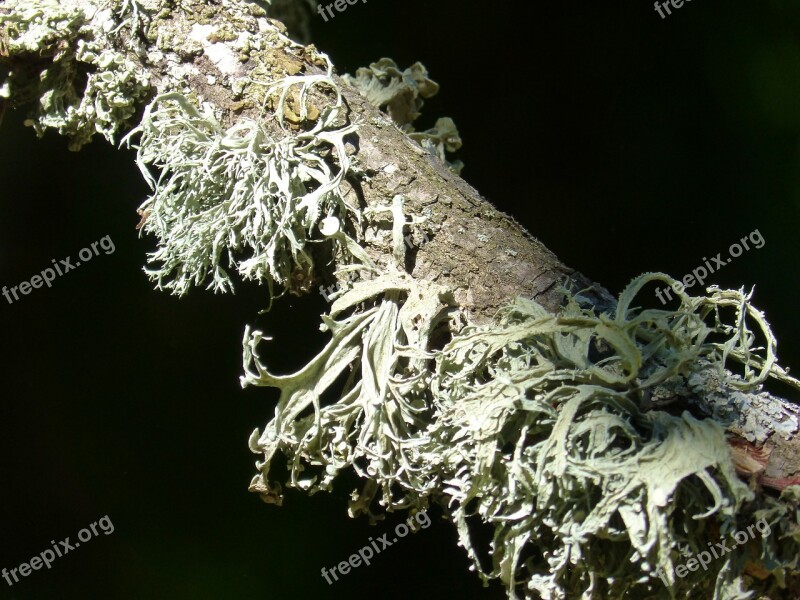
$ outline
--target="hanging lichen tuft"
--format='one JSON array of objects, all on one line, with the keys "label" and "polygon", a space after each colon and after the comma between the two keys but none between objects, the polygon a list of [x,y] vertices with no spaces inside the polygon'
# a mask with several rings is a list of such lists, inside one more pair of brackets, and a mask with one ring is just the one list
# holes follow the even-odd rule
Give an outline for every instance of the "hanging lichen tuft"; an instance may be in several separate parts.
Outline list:
[{"label": "hanging lichen tuft", "polygon": [[[711,364],[729,384],[743,390],[756,389],[770,376],[800,388],[775,362],[775,340],[766,322],[744,293],[710,288],[708,297],[682,296],[675,310],[638,309],[633,304],[642,288],[652,281],[674,281],[666,275],[652,274],[636,278],[620,296],[615,314],[596,314],[568,293],[565,308],[554,316],[532,301],[520,298],[500,313],[494,326],[462,328],[440,352],[431,347],[431,332],[442,326],[449,311],[445,291],[414,292],[420,285],[388,276],[355,287],[335,305],[331,315],[352,311],[345,321],[323,320],[333,337],[322,353],[294,376],[271,375],[255,354],[261,332],[245,335],[245,383],[281,388],[275,419],[250,439],[253,451],[266,456],[251,487],[271,503],[282,500],[281,487],[269,480],[270,462],[278,449],[291,459],[290,485],[310,490],[329,489],[337,473],[350,466],[366,481],[363,491],[354,493],[351,513],[374,513],[373,496],[386,509],[424,506],[434,500],[449,510],[476,570],[486,579],[500,578],[513,598],[681,597],[744,598],[744,556],[770,547],[776,576],[795,562],[798,538],[763,537],[721,556],[703,571],[676,576],[682,549],[702,550],[755,521],[754,495],[737,477],[722,426],[684,410],[675,414],[645,409],[654,393],[679,381],[686,382]],[[473,518],[494,528],[489,571],[484,572],[469,529]],[[323,395],[342,372],[351,373],[344,388],[323,403]],[[744,366],[741,378],[726,369],[733,361]],[[772,515],[787,508],[781,501],[770,501]],[[426,335],[410,337],[409,323]],[[723,321],[725,310],[733,311],[733,323]],[[435,372],[426,372],[435,358]]]}]

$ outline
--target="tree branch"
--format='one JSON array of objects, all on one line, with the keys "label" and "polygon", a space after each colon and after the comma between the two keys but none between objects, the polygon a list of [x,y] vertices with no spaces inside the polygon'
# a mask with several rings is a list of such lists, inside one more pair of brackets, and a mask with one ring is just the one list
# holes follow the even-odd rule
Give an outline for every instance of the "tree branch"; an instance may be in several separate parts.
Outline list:
[{"label": "tree branch", "polygon": [[[268,480],[269,460],[278,449],[293,461],[291,484],[304,489],[328,489],[339,469],[353,468],[369,482],[350,510],[371,513],[373,497],[381,491],[385,508],[422,508],[431,500],[457,506],[453,515],[468,550],[467,518],[476,514],[496,526],[495,569],[486,577],[500,577],[513,595],[593,589],[620,592],[621,582],[657,590],[656,568],[671,594],[685,589],[672,573],[679,541],[698,543],[713,536],[677,514],[711,495],[719,527],[734,527],[740,519],[773,515],[772,527],[796,538],[796,518],[789,510],[798,482],[798,407],[759,388],[768,376],[794,386],[798,384],[776,365],[770,328],[743,294],[711,290],[708,299],[684,297],[675,311],[642,310],[630,302],[649,280],[670,280],[658,274],[634,281],[617,302],[606,290],[562,263],[512,218],[500,212],[411,137],[352,86],[334,74],[326,56],[313,47],[292,42],[259,4],[242,0],[8,1],[0,9],[0,65],[10,72],[0,96],[13,107],[35,103],[29,122],[40,135],[50,127],[69,137],[77,150],[98,132],[111,141],[126,131],[154,193],[140,209],[142,230],[160,237],[150,273],[159,286],[180,294],[208,279],[216,290],[232,286],[229,270],[292,293],[306,293],[336,278],[344,289],[323,321],[333,340],[306,368],[291,376],[272,376],[258,358],[259,332],[246,332],[244,383],[282,389],[275,420],[251,438],[251,449],[266,456],[250,489],[279,504],[282,492]],[[715,598],[739,598],[741,582],[770,593],[798,571],[787,555],[793,543],[773,537],[748,571],[740,554],[717,567],[717,581],[693,582],[692,592],[711,584]],[[567,571],[592,538],[599,544],[629,540],[626,560],[609,568],[602,550],[583,555],[584,570]],[[572,478],[596,504],[576,508],[563,485]],[[321,401],[337,377],[349,370],[352,375],[334,404]],[[521,564],[535,533],[544,554],[534,567]],[[707,321],[724,305],[738,310],[735,325]],[[613,478],[607,473],[639,443],[637,459]],[[762,357],[745,322],[755,319],[768,352]],[[604,454],[606,472],[590,461],[576,468],[583,443],[589,456]],[[688,440],[695,463],[670,451],[678,438]],[[735,468],[754,483],[755,495],[728,474]],[[724,370],[731,358],[744,365],[744,378]],[[666,463],[663,470],[641,466],[655,456]],[[727,344],[709,344],[705,335],[727,335]],[[730,447],[720,441],[718,423],[728,429]],[[654,474],[674,483],[671,488],[646,478]],[[778,501],[757,485],[785,492]],[[314,477],[300,475],[312,467],[323,467]],[[408,238],[430,241],[409,248]]]}]

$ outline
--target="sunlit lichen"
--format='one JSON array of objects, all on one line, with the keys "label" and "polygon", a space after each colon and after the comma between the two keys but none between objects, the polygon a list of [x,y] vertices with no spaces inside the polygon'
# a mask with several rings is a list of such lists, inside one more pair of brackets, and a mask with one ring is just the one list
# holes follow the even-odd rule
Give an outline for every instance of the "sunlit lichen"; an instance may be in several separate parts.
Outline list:
[{"label": "sunlit lichen", "polygon": [[[382,491],[381,505],[393,508],[405,507],[419,502],[420,492],[426,485],[411,457],[419,445],[424,442],[430,410],[428,391],[430,385],[433,338],[447,329],[454,302],[448,291],[439,285],[423,283],[398,273],[385,275],[370,281],[355,283],[350,290],[334,302],[330,316],[323,317],[324,330],[331,331],[332,339],[324,350],[299,372],[288,376],[277,376],[270,373],[257,354],[257,346],[262,338],[262,332],[245,332],[245,374],[241,384],[276,387],[282,390],[275,417],[262,432],[255,430],[250,441],[251,450],[265,456],[250,487],[269,502],[280,503],[282,499],[281,487],[269,478],[270,463],[278,449],[288,456],[291,469],[290,485],[311,491],[328,490],[339,470],[350,467],[371,483],[367,497],[355,495],[350,514],[369,512],[374,491]],[[335,397],[333,402],[323,407],[323,395]],[[366,302],[375,304],[365,311],[357,308]],[[344,374],[349,374],[344,385],[335,381]],[[350,315],[337,320],[344,312]]]},{"label": "sunlit lichen", "polygon": [[[157,235],[160,245],[148,260],[155,266],[147,271],[159,286],[179,295],[211,278],[208,287],[221,291],[233,288],[228,269],[236,270],[240,276],[291,290],[307,288],[312,279],[314,262],[308,245],[321,218],[359,218],[359,209],[346,203],[341,185],[351,166],[342,139],[354,129],[344,123],[341,114],[342,98],[330,75],[288,77],[268,87],[276,99],[276,120],[282,124],[288,97],[299,102],[297,119],[316,123],[302,132],[284,129],[280,137],[270,133],[261,121],[243,120],[225,130],[208,106],[201,112],[186,97],[174,92],[158,96],[146,109],[142,122],[125,140],[137,137],[138,163],[154,193],[139,209],[148,215],[143,231]],[[314,87],[323,88],[334,97],[329,106],[311,116],[307,96]]]},{"label": "sunlit lichen", "polygon": [[[355,493],[351,512],[373,512],[372,497],[381,491],[380,504],[390,509],[437,501],[451,511],[463,544],[484,579],[500,578],[513,598],[604,598],[636,593],[636,597],[669,598],[701,593],[719,600],[736,599],[743,585],[740,551],[714,563],[707,574],[675,577],[679,546],[700,547],[744,524],[742,507],[755,501],[752,493],[736,476],[722,426],[684,411],[677,414],[642,409],[649,392],[666,381],[691,378],[698,366],[711,362],[741,388],[754,390],[770,376],[800,388],[775,362],[774,339],[765,320],[743,293],[712,288],[708,297],[681,296],[676,310],[637,309],[634,304],[640,289],[653,280],[673,282],[665,275],[649,275],[636,279],[621,295],[615,314],[595,314],[571,298],[557,316],[524,298],[503,310],[491,327],[450,328],[454,338],[440,351],[431,345],[431,335],[449,312],[443,291],[415,293],[416,284],[388,277],[355,286],[334,305],[331,315],[352,311],[344,321],[323,318],[333,337],[325,350],[295,376],[271,375],[256,354],[261,332],[245,335],[245,385],[266,385],[282,389],[275,419],[251,438],[251,450],[265,456],[251,487],[269,501],[280,502],[282,489],[268,478],[271,460],[279,449],[290,458],[290,485],[312,490],[329,489],[337,472],[350,466],[367,481],[361,494]],[[489,570],[484,573],[468,523],[473,517],[495,528]],[[427,333],[412,340],[402,312],[428,296],[429,310],[411,309],[413,327]],[[724,369],[731,360],[744,365],[744,377],[735,377]],[[350,367],[349,378],[343,389],[328,389]],[[725,308],[735,311],[733,324],[722,319]],[[426,374],[435,358],[435,372]],[[760,336],[767,353],[757,346]]]},{"label": "sunlit lichen", "polygon": [[463,144],[452,118],[440,118],[434,127],[424,132],[415,132],[413,122],[418,118],[425,99],[435,96],[439,90],[439,85],[429,78],[426,68],[419,61],[402,72],[392,59],[382,58],[376,62],[358,69],[355,76],[344,74],[343,79],[358,90],[372,105],[385,110],[396,124],[427,151],[441,160],[455,173],[460,173],[464,163],[460,161],[448,161],[445,155],[459,149]]},{"label": "sunlit lichen", "polygon": [[432,97],[438,93],[439,87],[437,83],[430,79],[424,65],[418,62],[402,72],[391,58],[382,58],[368,67],[358,68],[355,77],[346,74],[342,76],[344,80],[355,87],[374,106],[385,109],[395,123],[406,130],[418,118],[425,99]]},{"label": "sunlit lichen", "polygon": [[[341,185],[352,169],[343,138],[351,132],[329,62],[326,75],[301,75],[259,84],[264,65],[246,75],[238,71],[260,42],[245,35],[229,56],[232,95],[252,101],[263,88],[266,101],[259,116],[224,127],[219,114],[173,86],[147,105],[142,123],[125,139],[137,147],[139,165],[154,193],[141,207],[144,230],[159,239],[148,273],[160,286],[179,294],[202,282],[219,291],[232,287],[231,273],[299,292],[313,280],[312,242],[330,240],[338,274],[356,271],[363,277],[340,292],[322,325],[332,339],[300,372],[284,376],[272,374],[257,353],[262,332],[245,331],[243,383],[280,389],[274,420],[252,434],[250,448],[261,456],[250,488],[269,502],[281,503],[284,491],[269,473],[278,451],[289,458],[289,485],[310,491],[329,490],[338,474],[351,467],[365,482],[353,495],[349,513],[380,517],[376,502],[384,511],[440,503],[457,525],[461,542],[483,578],[503,581],[511,598],[702,597],[733,600],[779,585],[798,569],[798,487],[787,487],[780,498],[757,498],[736,476],[721,424],[691,411],[722,389],[754,390],[771,377],[798,388],[799,384],[776,364],[774,336],[746,293],[711,288],[705,298],[681,294],[674,310],[635,308],[640,289],[651,281],[674,282],[663,274],[639,277],[621,295],[615,314],[596,314],[568,293],[565,308],[554,316],[532,301],[518,298],[488,327],[465,327],[451,289],[404,274],[402,197],[393,198],[392,269],[382,273],[355,239],[345,233],[348,227],[387,209],[379,205],[363,211],[346,201]],[[136,0],[93,3],[74,0],[7,0],[0,8],[0,57],[35,55],[25,70],[14,68],[0,87],[0,98],[38,101],[31,122],[40,134],[49,126],[69,136],[75,149],[99,132],[111,141],[149,91],[146,73],[113,47],[112,38],[130,25],[131,35],[142,31],[149,18]],[[413,132],[422,103],[439,89],[419,63],[403,71],[386,58],[347,79],[424,148],[443,161],[462,144],[452,120],[442,119],[429,131]],[[700,548],[754,518],[768,519],[777,533],[728,555],[702,574],[675,578],[679,547]],[[650,396],[673,384],[693,396],[673,413],[648,408]],[[490,557],[481,557],[471,529],[478,521],[494,529]],[[174,34],[148,30],[156,47],[173,50]],[[182,58],[204,50],[203,41],[189,37],[177,51]],[[758,582],[748,578],[746,558],[761,560]],[[728,368],[733,362],[744,366],[737,377]],[[724,311],[734,312],[734,322],[724,322]],[[193,29],[205,37],[205,24]]]},{"label": "sunlit lichen", "polygon": [[463,168],[464,164],[459,160],[448,161],[447,154],[455,152],[463,145],[458,131],[452,119],[448,117],[438,119],[434,127],[428,130],[421,132],[413,132],[409,134],[409,137],[421,145],[421,147],[447,165],[454,173],[459,174]]},{"label": "sunlit lichen", "polygon": [[33,99],[37,100],[37,105],[28,122],[40,136],[50,127],[69,137],[71,149],[76,150],[88,142],[96,132],[112,142],[119,131],[135,113],[137,106],[149,92],[149,77],[140,66],[112,48],[109,38],[119,30],[114,9],[117,3],[108,3],[104,6],[73,0],[8,0],[0,9],[0,26],[7,54],[18,57],[28,54],[52,59],[39,63],[38,70],[30,70],[35,61],[29,61],[24,69],[12,68],[4,85],[11,101],[20,103]]}]

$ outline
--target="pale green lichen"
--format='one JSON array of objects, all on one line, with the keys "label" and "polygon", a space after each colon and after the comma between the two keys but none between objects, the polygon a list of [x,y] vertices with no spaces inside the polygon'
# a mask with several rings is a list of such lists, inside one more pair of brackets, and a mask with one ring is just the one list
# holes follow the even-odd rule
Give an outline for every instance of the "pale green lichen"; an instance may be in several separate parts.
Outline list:
[{"label": "pale green lichen", "polygon": [[[265,456],[250,487],[270,503],[282,503],[281,485],[270,481],[269,468],[278,449],[288,456],[291,468],[290,485],[311,491],[328,490],[338,472],[349,466],[370,483],[365,494],[355,495],[350,514],[369,512],[373,495],[379,488],[382,492],[381,504],[393,508],[403,508],[420,502],[420,491],[426,485],[411,457],[417,447],[424,442],[430,407],[427,397],[430,384],[433,340],[442,327],[448,328],[454,302],[448,291],[441,286],[415,281],[406,274],[386,274],[367,282],[359,282],[333,303],[330,317],[323,317],[324,329],[331,332],[332,340],[306,367],[293,375],[277,376],[270,373],[260,359],[256,349],[264,334],[258,331],[245,333],[244,348],[245,375],[241,384],[276,387],[282,391],[275,416],[263,431],[255,430],[250,441],[251,450]],[[374,301],[371,308],[359,311],[358,306]],[[348,372],[345,384],[336,384],[338,378]],[[326,406],[322,403],[325,395],[335,397]],[[345,312],[351,313],[345,318],[334,320]]]},{"label": "pale green lichen", "polygon": [[344,74],[343,79],[358,90],[372,105],[385,110],[396,124],[428,152],[442,161],[457,175],[463,167],[462,161],[448,161],[445,155],[459,149],[463,144],[452,118],[440,118],[434,127],[424,132],[415,132],[413,122],[418,118],[425,99],[435,96],[439,90],[439,85],[429,78],[426,68],[419,62],[402,71],[392,59],[382,58],[376,62],[358,69],[355,76]]},{"label": "pale green lichen", "polygon": [[49,127],[70,138],[70,149],[76,150],[88,142],[96,132],[112,142],[119,131],[135,113],[137,106],[150,91],[148,76],[140,66],[112,48],[109,38],[117,34],[121,25],[116,26],[115,7],[121,11],[131,10],[127,0],[122,4],[110,2],[103,5],[73,0],[8,0],[0,9],[0,28],[7,55],[21,57],[25,55],[48,56],[51,60],[41,63],[38,71],[30,71],[30,65],[37,64],[30,60],[25,70],[12,69],[3,85],[13,103],[36,99],[37,105],[28,122],[41,137]]},{"label": "pale green lichen", "polygon": [[208,287],[221,291],[233,288],[229,270],[237,271],[242,278],[261,281],[293,291],[308,289],[313,275],[314,261],[309,247],[321,218],[359,219],[359,207],[347,204],[341,185],[351,168],[343,140],[354,128],[343,123],[341,94],[330,75],[289,77],[267,86],[276,100],[276,120],[282,124],[288,96],[300,102],[299,120],[311,122],[307,97],[313,87],[333,94],[333,101],[319,113],[313,126],[298,132],[284,129],[280,137],[270,133],[262,121],[242,120],[228,129],[222,127],[209,106],[202,111],[177,92],[160,95],[147,107],[141,124],[126,137],[127,142],[138,136],[138,163],[154,193],[139,209],[147,216],[143,231],[157,235],[160,247],[150,255],[148,275],[161,287],[179,295],[211,278]]},{"label": "pale green lichen", "polygon": [[459,160],[448,161],[448,153],[456,152],[463,145],[458,131],[452,119],[448,117],[437,119],[434,128],[421,132],[413,132],[408,135],[431,155],[435,156],[449,167],[454,173],[459,174],[465,165]]},{"label": "pale green lichen", "polygon": [[[251,449],[265,457],[250,488],[271,502],[281,502],[281,486],[269,480],[270,463],[279,449],[290,458],[290,485],[313,491],[329,489],[337,473],[350,466],[367,482],[361,493],[354,492],[351,514],[374,511],[373,498],[389,510],[437,501],[451,512],[464,546],[484,579],[500,578],[512,598],[675,598],[693,594],[720,600],[743,598],[742,547],[711,565],[707,573],[675,577],[680,547],[703,547],[741,526],[754,495],[736,476],[722,426],[688,413],[647,412],[641,408],[653,388],[676,379],[689,380],[700,366],[712,363],[741,388],[755,389],[770,376],[800,388],[775,362],[774,339],[765,320],[743,293],[712,288],[708,297],[681,296],[676,310],[637,309],[633,303],[644,286],[653,281],[674,281],[663,274],[639,277],[622,293],[615,313],[597,315],[572,299],[554,316],[532,301],[521,299],[502,311],[492,327],[453,328],[454,308],[445,289],[423,289],[422,285],[395,274],[356,285],[339,299],[324,322],[334,337],[322,353],[297,374],[281,377],[270,374],[255,352],[262,333],[245,334],[245,385],[265,385],[282,389],[275,419],[251,437]],[[494,528],[490,570],[484,573],[468,523],[474,518]],[[782,539],[772,574],[792,569],[790,544]],[[446,324],[455,333],[451,342],[438,351],[432,333]],[[744,377],[736,378],[724,368],[732,361],[744,365]],[[349,367],[349,378],[341,390],[333,384]],[[726,323],[721,316],[726,309],[734,309],[734,322]],[[345,310],[350,314],[344,321],[331,319]]]},{"label": "pale green lichen", "polygon": [[766,497],[762,506],[755,510],[752,517],[753,520],[765,519],[770,525],[772,531],[770,536],[761,538],[760,543],[751,553],[750,557],[755,560],[763,560],[764,567],[775,579],[777,584],[783,586],[790,575],[800,573],[800,485],[793,485],[785,488],[781,493],[779,499]]},{"label": "pale green lichen", "polygon": [[347,74],[343,75],[343,79],[358,90],[372,105],[385,110],[396,124],[406,131],[412,130],[411,125],[419,116],[425,99],[435,96],[439,90],[439,85],[429,78],[426,68],[419,62],[402,71],[391,58],[382,58],[368,66],[357,69],[355,77]]}]

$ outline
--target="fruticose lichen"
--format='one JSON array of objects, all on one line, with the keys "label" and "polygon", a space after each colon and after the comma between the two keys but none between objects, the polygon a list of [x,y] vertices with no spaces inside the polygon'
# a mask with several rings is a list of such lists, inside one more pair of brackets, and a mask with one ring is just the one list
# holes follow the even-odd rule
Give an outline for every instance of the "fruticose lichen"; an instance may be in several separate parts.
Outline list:
[{"label": "fruticose lichen", "polygon": [[[288,97],[300,103],[298,119],[311,122],[308,97],[312,88],[323,88],[335,97],[321,112],[315,108],[315,124],[306,130],[294,131],[284,128],[281,136],[274,136],[260,121],[243,119],[225,130],[208,106],[201,112],[182,95],[174,92],[158,96],[146,109],[141,123],[125,140],[138,136],[138,164],[154,192],[139,210],[147,215],[143,229],[158,236],[159,246],[148,261],[157,266],[147,271],[159,286],[179,295],[210,277],[209,288],[222,291],[233,287],[227,268],[236,270],[243,278],[266,282],[272,291],[273,284],[292,291],[307,289],[312,279],[314,263],[308,246],[322,218],[359,219],[359,207],[347,204],[341,185],[351,168],[343,140],[354,128],[343,123],[341,93],[330,75],[288,77],[268,86],[267,97],[276,96],[276,120],[283,125]],[[155,167],[160,175],[152,175],[150,167]],[[334,154],[335,163],[325,157]]]},{"label": "fruticose lichen", "polygon": [[[642,288],[651,281],[674,281],[659,273],[636,278],[621,295],[615,313],[597,315],[568,294],[565,308],[555,316],[534,302],[520,298],[502,311],[493,326],[456,328],[457,312],[447,291],[396,274],[357,284],[339,299],[324,322],[333,340],[299,373],[282,377],[271,374],[255,352],[263,333],[246,332],[243,385],[275,386],[282,391],[274,420],[251,437],[251,450],[265,456],[250,487],[267,501],[281,503],[282,487],[268,478],[271,461],[279,450],[288,456],[291,473],[289,485],[312,491],[329,489],[340,470],[351,466],[366,482],[361,492],[354,492],[351,514],[374,513],[374,496],[385,509],[420,507],[436,501],[450,512],[475,567],[485,579],[500,578],[513,598],[687,597],[746,598],[742,555],[771,546],[773,586],[783,571],[794,568],[798,537],[764,540],[737,549],[709,566],[709,572],[678,578],[679,547],[701,548],[744,526],[756,507],[753,493],[737,478],[722,426],[684,411],[673,414],[641,408],[655,387],[676,379],[690,380],[698,365],[712,363],[740,389],[755,389],[770,376],[800,388],[775,362],[774,339],[765,320],[743,293],[710,288],[707,298],[682,295],[675,310],[637,309],[633,304]],[[475,519],[494,528],[490,570],[484,571],[468,524]],[[725,369],[732,362],[743,365],[744,375],[736,378]],[[449,329],[453,339],[439,350],[435,343]],[[734,323],[723,322],[724,310],[735,311]],[[344,372],[350,374],[342,388],[335,382]],[[771,500],[773,512],[786,504]],[[765,344],[765,354],[757,345],[759,335]]]},{"label": "fruticose lichen", "polygon": [[[245,332],[245,374],[241,384],[277,387],[282,391],[274,420],[261,432],[255,430],[249,444],[253,451],[265,456],[251,485],[267,502],[282,503],[281,486],[269,480],[269,468],[276,451],[280,450],[288,456],[291,466],[290,486],[312,491],[329,490],[336,473],[351,466],[369,483],[366,494],[354,499],[350,513],[369,512],[374,491],[383,491],[382,504],[394,508],[404,508],[419,502],[418,490],[425,485],[410,457],[424,440],[422,434],[427,426],[430,408],[428,400],[433,355],[430,348],[436,336],[448,328],[454,302],[449,292],[441,286],[416,281],[397,272],[356,284],[333,303],[330,316],[323,316],[324,329],[331,332],[332,340],[308,365],[294,375],[278,376],[271,374],[259,358],[256,348],[262,337],[261,331]],[[321,405],[325,394],[337,397],[327,406]],[[356,307],[377,298],[369,309],[360,310]],[[346,383],[337,385],[337,378],[349,372]]]},{"label": "fruticose lichen", "polygon": [[99,133],[112,142],[118,132],[134,114],[137,106],[150,90],[148,75],[140,66],[114,50],[109,38],[116,35],[123,23],[137,13],[129,6],[129,0],[108,2],[102,7],[75,0],[8,0],[0,7],[1,49],[8,56],[15,56],[17,60],[27,55],[49,60],[27,60],[24,67],[12,68],[5,82],[0,87],[3,96],[19,103],[36,98],[37,105],[28,122],[41,137],[49,127],[70,138],[70,149],[77,150],[89,141],[94,133]]}]

